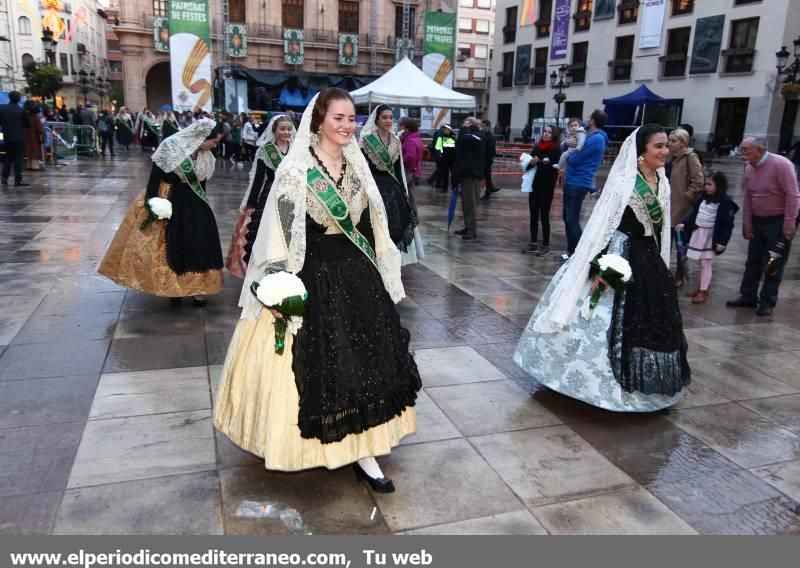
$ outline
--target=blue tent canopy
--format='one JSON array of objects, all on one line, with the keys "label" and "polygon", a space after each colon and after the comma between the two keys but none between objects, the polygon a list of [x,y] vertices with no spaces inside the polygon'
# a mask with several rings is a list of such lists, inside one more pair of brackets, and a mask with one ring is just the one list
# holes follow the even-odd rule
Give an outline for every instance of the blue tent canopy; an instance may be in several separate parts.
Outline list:
[{"label": "blue tent canopy", "polygon": [[299,87],[291,90],[288,85],[283,88],[280,97],[280,104],[284,107],[305,108],[317,92],[312,89],[303,89]]},{"label": "blue tent canopy", "polygon": [[[646,85],[642,85],[628,94],[603,100],[608,118],[607,124],[631,126],[641,124],[644,119],[644,108],[649,105],[667,107],[681,107],[684,102],[680,99],[667,99],[653,93]],[[639,114],[636,112],[641,106],[642,110]]]}]

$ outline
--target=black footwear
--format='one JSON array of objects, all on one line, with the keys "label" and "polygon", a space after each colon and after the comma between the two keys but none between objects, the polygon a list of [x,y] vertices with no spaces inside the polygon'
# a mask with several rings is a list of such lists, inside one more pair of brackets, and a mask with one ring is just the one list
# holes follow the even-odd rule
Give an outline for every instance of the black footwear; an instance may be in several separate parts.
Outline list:
[{"label": "black footwear", "polygon": [[560,262],[565,262],[569,259],[570,255],[568,253],[564,253],[560,255],[554,255],[553,260]]},{"label": "black footwear", "polygon": [[192,300],[195,307],[203,307],[207,305],[208,301],[204,296],[193,296]]},{"label": "black footwear", "polygon": [[538,244],[536,243],[529,243],[525,248],[520,251],[524,254],[531,252],[536,252],[538,249]]},{"label": "black footwear", "polygon": [[395,492],[395,488],[391,479],[385,478],[376,479],[371,477],[362,469],[360,465],[357,462],[352,464],[357,479],[367,481],[374,492],[381,493],[391,493]]},{"label": "black footwear", "polygon": [[460,236],[462,236],[468,232],[468,229],[464,228],[463,229],[455,231],[454,234]]},{"label": "black footwear", "polygon": [[486,192],[486,193],[482,198],[481,196],[480,201],[487,201],[490,199],[490,195],[492,195],[488,192]]},{"label": "black footwear", "polygon": [[174,307],[180,306],[182,302],[182,297],[171,297],[170,300],[170,305]]},{"label": "black footwear", "polygon": [[743,296],[739,296],[738,298],[726,302],[726,306],[731,307],[745,307],[752,308],[757,307],[757,301],[749,299]]},{"label": "black footwear", "polygon": [[15,182],[15,187],[25,187],[30,186],[30,184],[25,182]]},{"label": "black footwear", "polygon": [[756,311],[756,315],[761,316],[767,316],[771,315],[773,311],[773,307],[763,302],[761,302]]},{"label": "black footwear", "polygon": [[473,240],[477,238],[477,235],[473,232],[466,232],[462,237],[463,240]]},{"label": "black footwear", "polygon": [[550,252],[550,250],[548,246],[543,246],[543,248],[538,252],[536,254],[537,257],[543,257],[547,256]]},{"label": "black footwear", "polygon": [[8,181],[7,179],[3,179],[2,181],[2,185],[8,185]]}]

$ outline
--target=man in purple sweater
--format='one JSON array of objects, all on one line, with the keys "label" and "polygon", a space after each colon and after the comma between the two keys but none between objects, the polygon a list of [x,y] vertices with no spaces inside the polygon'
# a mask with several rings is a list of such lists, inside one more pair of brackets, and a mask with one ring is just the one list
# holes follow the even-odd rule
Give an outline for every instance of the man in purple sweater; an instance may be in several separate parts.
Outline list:
[{"label": "man in purple sweater", "polygon": [[[726,302],[729,307],[758,307],[756,313],[760,316],[770,316],[777,302],[779,288],[785,263],[790,251],[791,241],[795,235],[800,207],[800,195],[793,165],[787,158],[767,151],[767,143],[763,138],[749,137],[743,140],[740,146],[741,159],[746,163],[744,177],[743,237],[750,242],[739,298]],[[771,252],[780,241],[786,244],[776,270],[765,271]],[[759,285],[763,274],[764,281],[759,294]]]}]

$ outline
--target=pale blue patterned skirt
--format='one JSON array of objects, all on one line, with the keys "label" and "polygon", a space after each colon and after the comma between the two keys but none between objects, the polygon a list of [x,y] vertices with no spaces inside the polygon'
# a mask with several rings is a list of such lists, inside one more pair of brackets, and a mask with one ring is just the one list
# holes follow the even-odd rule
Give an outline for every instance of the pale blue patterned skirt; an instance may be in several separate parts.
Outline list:
[{"label": "pale blue patterned skirt", "polygon": [[[514,362],[541,384],[555,391],[597,407],[616,412],[653,412],[673,405],[681,399],[682,391],[673,396],[624,391],[615,378],[610,365],[608,331],[611,325],[614,296],[614,290],[606,291],[588,320],[580,314],[580,310],[591,289],[591,280],[587,279],[575,313],[568,327],[560,333],[541,333],[533,330],[534,323],[544,307],[549,303],[552,292],[565,273],[568,261],[555,275],[533,314],[518,344],[514,357]],[[621,255],[628,236],[618,230],[611,239],[608,252]]]}]

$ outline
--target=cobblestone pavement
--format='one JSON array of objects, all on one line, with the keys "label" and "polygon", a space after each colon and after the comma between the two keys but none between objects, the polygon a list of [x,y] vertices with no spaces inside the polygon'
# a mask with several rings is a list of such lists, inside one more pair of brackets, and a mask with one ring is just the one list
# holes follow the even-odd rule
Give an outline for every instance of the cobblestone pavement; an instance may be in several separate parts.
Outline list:
[{"label": "cobblestone pavement", "polygon": [[[528,239],[526,198],[516,189],[505,189],[480,206],[480,239],[467,243],[445,231],[446,196],[423,187],[418,193],[427,256],[421,265],[403,270],[409,298],[399,308],[410,331],[425,386],[418,403],[419,431],[381,463],[399,490],[393,495],[374,495],[348,469],[284,474],[271,472],[212,430],[210,411],[228,340],[238,317],[239,282],[228,277],[223,291],[204,310],[121,289],[94,272],[131,199],[146,181],[150,164],[139,151],[113,159],[85,160],[29,177],[31,188],[3,187],[0,203],[0,475],[0,533],[179,533],[277,534],[289,532],[279,519],[241,519],[234,514],[242,500],[280,501],[297,509],[312,533],[552,533],[668,533],[739,534],[800,532],[800,265],[795,257],[787,270],[775,315],[760,319],[750,310],[727,309],[723,302],[736,295],[745,255],[739,220],[729,251],[715,261],[711,301],[702,307],[681,299],[695,380],[683,401],[667,415],[617,415],[600,411],[538,387],[511,363],[515,342],[557,266],[551,259],[519,254]],[[222,161],[208,188],[226,251],[248,172]],[[564,246],[559,197],[554,204],[555,245]],[[727,164],[738,201],[740,164]]]}]

